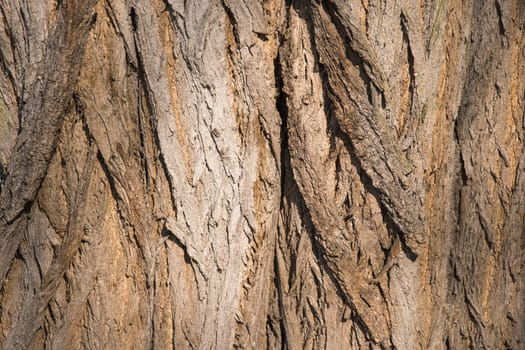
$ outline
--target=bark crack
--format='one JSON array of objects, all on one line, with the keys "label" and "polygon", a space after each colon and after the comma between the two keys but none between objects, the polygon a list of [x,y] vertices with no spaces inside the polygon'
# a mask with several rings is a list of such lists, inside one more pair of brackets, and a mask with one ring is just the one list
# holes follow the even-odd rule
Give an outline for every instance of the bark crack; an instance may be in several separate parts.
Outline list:
[{"label": "bark crack", "polygon": [[[133,38],[134,38],[135,54],[137,62],[137,72],[138,78],[137,93],[139,100],[139,105],[142,104],[141,100],[142,98],[141,91],[144,91],[144,96],[146,100],[146,104],[147,110],[151,117],[150,120],[155,146],[158,152],[153,152],[154,155],[158,155],[159,160],[166,179],[169,185],[170,195],[173,210],[176,212],[176,199],[174,191],[174,184],[169,171],[161,148],[159,135],[157,130],[158,126],[155,117],[156,117],[155,106],[153,99],[152,92],[149,84],[147,74],[145,70],[142,55],[139,48],[139,44],[137,38],[138,33],[136,30],[139,23],[138,22],[137,16],[134,8],[131,8],[131,16],[134,17],[135,28]],[[139,124],[141,117],[140,119],[141,110],[139,110]],[[141,142],[144,142],[142,140],[144,136],[141,134]]]},{"label": "bark crack", "polygon": [[227,4],[225,0],[221,0],[221,4],[226,14],[231,26],[233,29],[232,31],[235,39],[236,47],[237,45],[237,50],[240,51],[240,43],[241,43],[239,35],[237,21],[234,14],[231,9]]},{"label": "bark crack", "polygon": [[[286,101],[286,94],[283,89],[283,81],[280,52],[278,51],[276,58],[274,60],[274,74],[276,93],[276,108],[280,116],[281,121],[280,136],[280,168],[281,190],[281,208],[283,205],[284,195],[284,189],[287,172],[286,170],[289,165],[287,158],[289,158],[288,151],[288,109]],[[282,46],[282,37],[280,40],[280,46]]]},{"label": "bark crack", "polygon": [[499,0],[495,0],[495,4],[496,12],[498,18],[499,34],[502,36],[507,36],[507,32],[503,21],[503,15],[501,5]]},{"label": "bark crack", "polygon": [[411,45],[409,34],[408,18],[406,16],[403,11],[401,11],[400,18],[401,26],[403,34],[403,38],[407,45],[407,58],[409,71],[410,81],[409,85],[410,101],[410,109],[413,113],[414,109],[414,104],[416,81],[415,67],[414,60],[415,60]]}]

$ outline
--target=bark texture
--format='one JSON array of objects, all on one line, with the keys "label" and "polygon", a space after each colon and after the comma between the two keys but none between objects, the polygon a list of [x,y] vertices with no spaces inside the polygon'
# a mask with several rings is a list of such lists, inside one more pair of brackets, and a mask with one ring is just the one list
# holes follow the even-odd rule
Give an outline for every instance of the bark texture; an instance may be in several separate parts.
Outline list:
[{"label": "bark texture", "polygon": [[169,349],[263,349],[523,349],[525,345],[525,4],[519,0],[422,1],[332,0],[69,0],[0,0],[0,346],[5,349]]}]

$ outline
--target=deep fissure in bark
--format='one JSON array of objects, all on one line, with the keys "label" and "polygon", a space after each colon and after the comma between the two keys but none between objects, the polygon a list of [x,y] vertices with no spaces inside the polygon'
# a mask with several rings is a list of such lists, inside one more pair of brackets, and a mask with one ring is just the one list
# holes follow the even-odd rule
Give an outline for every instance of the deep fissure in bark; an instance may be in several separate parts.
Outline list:
[{"label": "deep fissure in bark", "polygon": [[[350,136],[344,132],[338,124],[337,119],[334,115],[334,111],[332,99],[337,95],[332,89],[328,80],[328,72],[325,66],[319,62],[319,53],[316,47],[314,36],[314,30],[312,21],[306,21],[309,28],[310,43],[313,49],[312,53],[321,78],[323,88],[322,92],[324,104],[325,115],[329,125],[333,131],[333,139],[338,138],[343,141],[345,147],[349,153],[352,164],[358,172],[361,182],[366,189],[368,193],[372,194],[376,199],[381,210],[381,214],[383,219],[389,228],[390,232],[394,233],[392,239],[400,239],[402,243],[402,248],[404,253],[410,260],[414,261],[417,257],[408,247],[403,236],[399,234],[396,224],[391,220],[390,215],[382,203],[380,194],[378,190],[372,183],[372,181],[364,169],[359,158],[355,152]],[[366,74],[362,66],[362,61],[355,56],[353,57],[361,63],[352,62],[360,67],[360,73]],[[385,258],[390,254],[390,249],[388,249]],[[369,82],[369,88],[372,82],[367,78]]]},{"label": "deep fissure in bark", "polygon": [[[414,111],[414,101],[415,97],[416,78],[414,62],[414,55],[412,50],[410,41],[408,24],[408,20],[405,14],[401,10],[400,19],[400,23],[402,30],[403,34],[403,38],[407,46],[407,58],[410,80],[409,84],[410,104],[410,111],[413,113],[418,111]],[[403,133],[400,129],[399,134]]]},{"label": "deep fissure in bark", "polygon": [[280,133],[280,141],[281,145],[280,154],[281,166],[280,170],[281,178],[281,207],[283,204],[285,181],[287,172],[286,169],[289,168],[289,162],[286,160],[290,157],[287,156],[288,142],[288,109],[286,101],[286,95],[283,89],[283,81],[281,67],[280,47],[282,46],[282,38],[280,38],[280,43],[276,58],[274,60],[274,75],[276,92],[276,108],[279,114],[281,122]]},{"label": "deep fissure in bark", "polygon": [[141,153],[144,161],[144,168],[147,181],[150,177],[148,163],[145,155],[147,151],[145,147],[143,127],[143,121],[141,117],[144,113],[142,101],[145,99],[146,111],[149,115],[145,117],[149,121],[155,148],[153,153],[154,161],[158,159],[164,172],[165,177],[168,182],[170,191],[170,196],[172,203],[171,207],[175,209],[176,195],[173,190],[173,181],[164,158],[164,154],[161,150],[158,128],[158,122],[153,100],[151,88],[149,85],[147,75],[144,69],[144,64],[137,37],[138,19],[137,21],[135,9],[132,6],[130,14],[133,22],[133,36],[136,61],[136,66],[131,64],[131,67],[136,69],[137,81],[137,94],[138,98],[137,109],[137,117],[140,130]]}]

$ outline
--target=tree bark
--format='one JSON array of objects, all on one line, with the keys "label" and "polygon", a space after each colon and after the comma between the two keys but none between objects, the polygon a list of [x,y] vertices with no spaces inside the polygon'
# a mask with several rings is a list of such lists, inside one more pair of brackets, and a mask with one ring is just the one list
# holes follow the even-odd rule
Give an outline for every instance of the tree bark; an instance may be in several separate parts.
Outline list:
[{"label": "tree bark", "polygon": [[214,0],[72,0],[68,1],[0,0],[0,346],[5,349],[136,349],[227,349],[231,348],[338,349],[521,349],[525,347],[525,56],[525,5],[519,0],[470,1]]}]

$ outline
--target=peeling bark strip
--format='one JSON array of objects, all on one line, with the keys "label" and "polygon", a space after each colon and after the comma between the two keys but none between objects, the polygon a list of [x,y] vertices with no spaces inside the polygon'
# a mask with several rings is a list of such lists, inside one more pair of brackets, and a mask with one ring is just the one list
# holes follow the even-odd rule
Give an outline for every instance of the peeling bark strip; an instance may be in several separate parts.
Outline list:
[{"label": "peeling bark strip", "polygon": [[524,273],[525,219],[525,36],[525,7],[521,1],[414,1],[270,0],[174,0],[0,1],[0,347],[8,349],[129,348],[405,349],[522,348],[525,341]]}]

